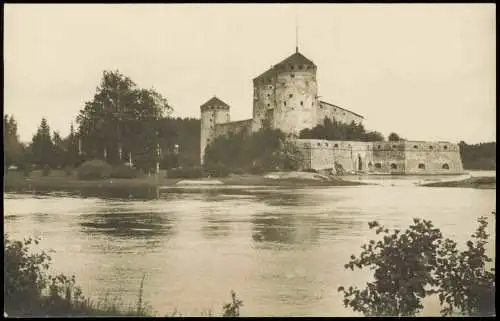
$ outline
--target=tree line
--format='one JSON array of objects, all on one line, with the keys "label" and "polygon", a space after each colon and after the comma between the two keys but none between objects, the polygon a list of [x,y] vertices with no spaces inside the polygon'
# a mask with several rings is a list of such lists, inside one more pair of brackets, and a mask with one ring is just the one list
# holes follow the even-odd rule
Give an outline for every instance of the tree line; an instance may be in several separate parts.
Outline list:
[{"label": "tree line", "polygon": [[462,162],[465,169],[488,170],[496,170],[496,142],[490,142],[475,144],[468,144],[462,141],[457,145],[459,145]]},{"label": "tree line", "polygon": [[[185,167],[199,166],[200,138],[200,120],[193,118],[175,118],[169,117],[173,110],[166,98],[155,90],[141,88],[129,78],[117,71],[105,71],[93,97],[87,101],[77,115],[75,127],[71,122],[69,134],[63,138],[58,131],[52,131],[46,118],[42,119],[29,144],[23,144],[19,141],[17,123],[13,116],[4,115],[4,168],[14,165],[20,168],[33,166],[55,168],[76,167],[86,161],[94,159],[104,160],[113,165],[132,162],[136,168],[147,171],[155,168],[156,161],[160,163],[160,168]],[[242,133],[218,138],[207,149],[207,164],[221,164],[232,167],[247,168],[295,167],[292,160],[294,152],[291,146],[286,146],[285,134],[267,128],[257,133],[251,134]],[[310,139],[347,140],[372,142],[385,140],[384,136],[379,132],[366,130],[363,125],[354,123],[348,124],[325,118],[323,124],[300,131],[299,138]],[[468,169],[496,169],[496,142],[471,145],[461,142],[459,144],[464,167]],[[391,141],[406,140],[395,133],[390,133],[387,140]]]},{"label": "tree line", "polygon": [[[353,121],[349,124],[325,117],[323,124],[319,124],[313,128],[309,129],[303,129],[299,134],[299,138],[304,139],[313,139],[336,140],[359,141],[369,142],[384,141],[384,137],[380,132],[374,131],[369,131],[364,128],[363,124],[358,124]],[[393,132],[388,135],[388,141],[393,141],[406,140]]]},{"label": "tree line", "polygon": [[[67,166],[76,167],[88,160],[95,159],[104,160],[113,165],[121,164],[131,161],[139,170],[152,170],[158,160],[162,167],[174,166],[179,162],[189,165],[199,164],[199,148],[200,120],[193,118],[174,118],[169,116],[173,110],[164,97],[153,89],[141,89],[129,78],[116,71],[104,71],[102,79],[92,99],[86,102],[77,115],[76,127],[71,123],[68,136],[62,137],[58,131],[52,131],[47,119],[43,117],[29,144],[19,142],[17,122],[12,115],[4,115],[4,167],[15,165],[20,168],[36,166],[37,167],[62,168]],[[180,159],[173,160],[175,145],[179,146]]]}]

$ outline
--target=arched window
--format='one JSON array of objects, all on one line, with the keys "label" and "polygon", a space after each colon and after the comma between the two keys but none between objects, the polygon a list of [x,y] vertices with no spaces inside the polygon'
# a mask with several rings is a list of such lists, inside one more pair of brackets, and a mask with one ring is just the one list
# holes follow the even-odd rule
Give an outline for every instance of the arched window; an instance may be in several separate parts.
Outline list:
[{"label": "arched window", "polygon": [[419,170],[420,169],[425,169],[425,164],[421,163],[418,165]]},{"label": "arched window", "polygon": [[446,163],[442,165],[442,169],[449,170],[449,165]]},{"label": "arched window", "polygon": [[381,168],[381,164],[379,163],[375,163],[375,168],[380,169]]},{"label": "arched window", "polygon": [[368,166],[370,168],[373,166],[371,161],[370,163],[369,161]]},{"label": "arched window", "polygon": [[381,149],[381,145],[378,145],[378,149]]},{"label": "arched window", "polygon": [[397,169],[397,164],[393,163],[391,165],[391,169]]},{"label": "arched window", "polygon": [[334,147],[337,148],[338,148],[338,144],[334,144]]}]

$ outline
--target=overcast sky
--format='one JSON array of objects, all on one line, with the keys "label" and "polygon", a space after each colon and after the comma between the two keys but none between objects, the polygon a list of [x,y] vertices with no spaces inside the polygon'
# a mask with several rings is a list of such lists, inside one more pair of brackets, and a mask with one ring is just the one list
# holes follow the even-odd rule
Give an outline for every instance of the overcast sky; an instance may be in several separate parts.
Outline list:
[{"label": "overcast sky", "polygon": [[276,63],[292,54],[295,49],[295,16],[297,11],[299,23],[299,50],[318,65],[318,85],[320,98],[365,116],[365,127],[382,132],[386,137],[392,130],[409,139],[477,142],[495,140],[496,132],[496,55],[495,4],[375,4],[371,5],[337,4],[175,4],[91,4],[5,4],[4,9],[4,112],[18,119],[20,139],[29,142],[42,117],[47,117],[50,127],[66,135],[79,110],[92,98],[104,70],[117,69],[145,89],[153,87],[166,97],[175,110],[173,116],[199,117],[199,106],[215,94],[230,105],[232,120],[251,118],[252,112],[252,79]]}]

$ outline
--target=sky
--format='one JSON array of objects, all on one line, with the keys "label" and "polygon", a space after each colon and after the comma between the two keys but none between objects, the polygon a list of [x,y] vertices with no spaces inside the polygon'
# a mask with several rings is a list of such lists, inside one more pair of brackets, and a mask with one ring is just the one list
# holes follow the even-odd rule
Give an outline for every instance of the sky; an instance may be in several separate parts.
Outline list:
[{"label": "sky", "polygon": [[71,124],[86,101],[91,100],[105,70],[117,70],[129,77],[141,88],[154,88],[167,98],[174,109],[173,117],[200,117],[200,105],[215,95],[231,106],[231,121],[252,118],[252,79],[295,52],[297,20],[299,51],[318,65],[317,82],[321,99],[363,115],[365,128],[379,131],[386,136],[393,131],[410,140],[427,140],[475,143],[496,140],[496,17],[494,4],[63,4],[4,4],[4,114],[12,114],[17,121],[20,140],[29,142],[43,116],[52,128],[67,136]]}]

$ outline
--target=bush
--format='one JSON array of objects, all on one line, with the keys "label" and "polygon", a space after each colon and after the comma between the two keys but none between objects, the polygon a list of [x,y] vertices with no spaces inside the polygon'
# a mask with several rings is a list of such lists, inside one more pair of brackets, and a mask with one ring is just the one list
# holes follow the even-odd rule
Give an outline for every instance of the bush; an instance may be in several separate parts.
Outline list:
[{"label": "bush", "polygon": [[73,173],[74,168],[71,166],[66,166],[64,170],[67,176],[71,176]]},{"label": "bush", "polygon": [[139,171],[129,166],[125,165],[119,165],[112,168],[110,175],[111,178],[135,178],[140,177],[144,174]]},{"label": "bush", "polygon": [[441,312],[443,316],[448,316],[456,312],[466,315],[475,315],[490,316],[495,314],[495,269],[487,270],[484,263],[493,261],[485,253],[484,246],[487,242],[488,236],[485,231],[488,222],[483,217],[478,220],[480,226],[467,243],[467,249],[461,252],[456,249],[456,242],[443,238],[439,229],[434,227],[430,221],[414,219],[414,223],[404,233],[396,229],[393,233],[376,222],[369,222],[370,229],[376,228],[376,234],[385,233],[384,239],[377,242],[372,240],[362,246],[363,251],[358,259],[353,254],[349,263],[344,266],[351,269],[366,267],[374,271],[374,281],[367,284],[366,288],[361,290],[352,286],[346,289],[340,286],[338,290],[344,293],[344,305],[362,313],[366,316],[415,316],[423,307],[423,299],[427,296],[437,294],[442,308]]},{"label": "bush", "polygon": [[266,171],[263,166],[257,165],[253,166],[250,170],[251,174],[256,175],[260,175],[266,172]]},{"label": "bush", "polygon": [[229,172],[236,175],[244,175],[245,173],[245,171],[243,169],[239,168],[233,168],[235,169],[231,169]]},{"label": "bush", "polygon": [[77,175],[78,179],[83,180],[93,180],[106,179],[110,177],[112,170],[112,166],[101,160],[92,160],[84,163],[77,169]]},{"label": "bush", "polygon": [[49,176],[51,170],[49,166],[47,165],[45,165],[42,170],[42,175],[45,176]]},{"label": "bush", "polygon": [[230,173],[228,168],[225,166],[221,164],[217,164],[219,165],[214,165],[210,166],[205,169],[205,173],[211,177],[227,177],[229,174]]},{"label": "bush", "polygon": [[190,179],[201,178],[205,175],[203,175],[203,171],[201,167],[190,167],[188,168],[179,168],[171,169],[167,171],[167,178],[172,178],[177,179],[181,178],[186,179]]}]

